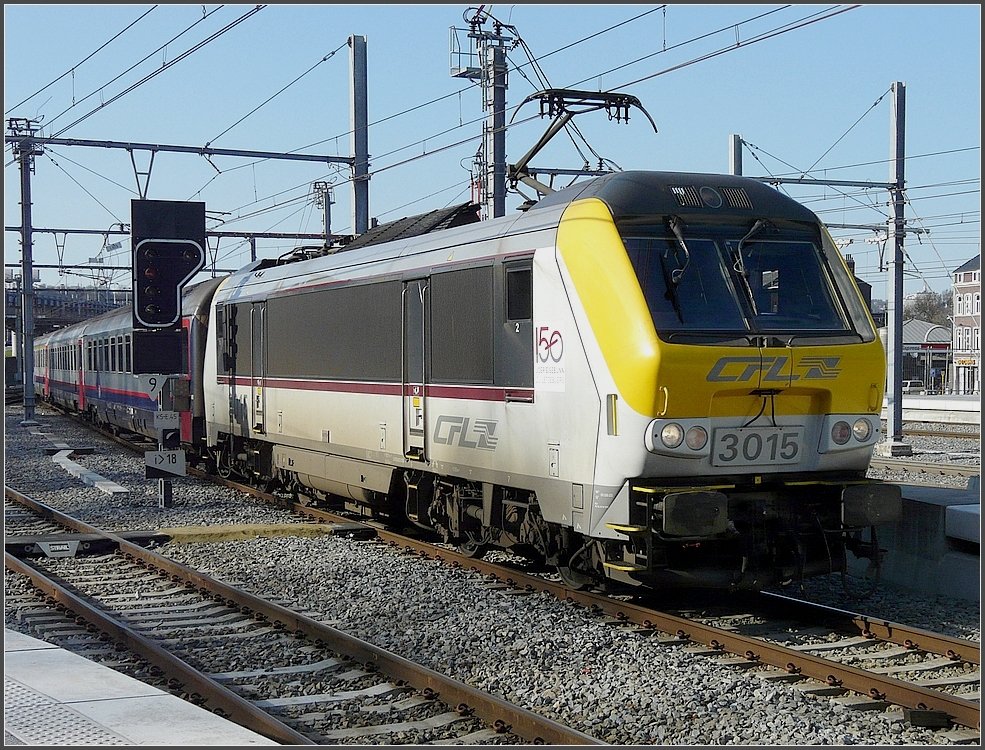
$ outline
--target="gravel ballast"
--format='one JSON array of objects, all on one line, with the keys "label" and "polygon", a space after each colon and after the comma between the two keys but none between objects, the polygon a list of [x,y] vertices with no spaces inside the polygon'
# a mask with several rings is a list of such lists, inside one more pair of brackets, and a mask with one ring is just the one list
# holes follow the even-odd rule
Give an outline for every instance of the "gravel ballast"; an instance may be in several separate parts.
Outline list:
[{"label": "gravel ballast", "polygon": [[[654,638],[611,628],[594,615],[541,594],[513,594],[489,589],[481,576],[371,542],[322,536],[265,538],[162,547],[174,559],[278,601],[410,659],[566,723],[611,744],[903,745],[953,744],[944,732],[908,726],[901,711],[857,712],[782,684],[768,683],[751,674],[723,667],[676,646],[660,646]],[[42,428],[21,427],[22,411],[7,407],[5,483],[57,508],[111,530],[233,524],[301,523],[305,520],[235,491],[187,479],[174,480],[174,507],[158,508],[157,482],[143,478],[143,460],[40,406],[35,417]],[[864,602],[848,602],[836,576],[810,581],[806,593],[820,602],[980,641],[980,603],[894,590],[886,583]],[[94,454],[73,459],[94,472],[130,488],[129,496],[113,497],[86,485],[57,466],[43,451],[54,441],[97,447]]]}]

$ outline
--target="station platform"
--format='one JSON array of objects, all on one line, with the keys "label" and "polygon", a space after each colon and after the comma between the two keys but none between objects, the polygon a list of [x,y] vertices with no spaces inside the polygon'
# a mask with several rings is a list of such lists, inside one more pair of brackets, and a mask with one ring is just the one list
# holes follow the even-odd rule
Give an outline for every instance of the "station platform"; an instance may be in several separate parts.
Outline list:
[{"label": "station platform", "polygon": [[[967,488],[951,488],[914,485],[902,485],[903,507],[901,517],[895,523],[877,527],[878,545],[887,551],[882,565],[881,578],[906,588],[973,601],[981,601],[981,547],[980,476],[970,477]],[[850,557],[850,572],[864,576],[869,562]]]},{"label": "station platform", "polygon": [[228,746],[279,745],[276,741],[250,731],[211,712],[128,676],[49,643],[5,628],[4,635],[4,746],[94,745],[99,746],[137,745],[221,745]]},{"label": "station platform", "polygon": [[[960,425],[981,425],[981,395],[965,395],[945,394],[927,395],[905,394],[901,396],[902,421],[927,422]],[[884,399],[881,418],[886,421],[888,414],[888,397]]]}]

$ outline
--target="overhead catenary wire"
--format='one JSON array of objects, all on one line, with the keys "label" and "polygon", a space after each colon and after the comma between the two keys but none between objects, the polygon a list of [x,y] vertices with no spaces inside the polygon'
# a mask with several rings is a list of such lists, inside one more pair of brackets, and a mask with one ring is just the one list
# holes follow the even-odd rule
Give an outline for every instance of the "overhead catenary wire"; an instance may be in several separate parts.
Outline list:
[{"label": "overhead catenary wire", "polygon": [[[412,158],[392,164],[388,165],[384,165],[379,171],[384,171],[387,169],[393,169],[393,168],[416,160],[417,159],[428,157],[447,149],[447,148],[451,148],[459,144],[452,144],[448,146],[441,149],[431,150],[427,151],[427,153],[421,154]],[[252,216],[259,215],[267,211],[272,211],[277,210],[280,208],[284,208],[286,204],[279,204],[278,206],[260,210],[247,216]],[[391,119],[395,117],[402,113],[398,113],[390,116],[388,118],[384,118],[384,120],[379,120],[370,124],[376,124],[382,122],[386,119]],[[404,111],[409,112],[418,109],[423,106],[427,106],[426,105],[418,105],[420,106]],[[423,139],[423,140],[415,142],[414,146],[421,143],[429,139]],[[574,43],[572,45],[568,45],[565,47],[559,48],[556,52],[562,50],[573,45]],[[459,95],[461,92],[454,92],[453,94],[447,95],[450,96]],[[860,209],[866,207],[865,204],[860,204]],[[378,156],[374,157],[378,160],[383,157]],[[393,211],[398,209],[389,209],[388,213]],[[256,205],[259,201],[259,199],[253,204],[251,205]],[[537,59],[544,59],[546,55],[539,58]],[[460,141],[457,143],[463,143],[468,141]],[[305,188],[307,191],[307,181],[305,184]],[[920,158],[918,157],[907,157],[910,158]],[[728,28],[732,28],[731,24]],[[336,140],[339,136],[335,136]],[[433,136],[429,136],[429,138],[433,138]],[[387,155],[394,153],[393,151]],[[469,140],[476,140],[474,139],[466,139]],[[445,131],[446,133],[452,131]],[[948,152],[941,152],[944,153],[950,153]],[[790,7],[789,5],[784,7]],[[552,52],[547,54],[553,54]],[[441,98],[447,98],[446,96]],[[872,163],[878,163],[877,161]],[[834,168],[840,168],[839,166]],[[654,12],[652,11],[646,11],[649,12]],[[466,88],[462,91],[467,90]],[[589,36],[585,38],[590,38]],[[827,153],[825,151],[825,156]],[[833,167],[829,169],[834,169]],[[775,11],[770,11],[773,12]],[[746,44],[748,43],[743,43]],[[433,100],[436,101],[438,100]],[[301,199],[296,199],[299,200]]]},{"label": "overhead catenary wire", "polygon": [[61,160],[66,161],[113,185],[122,189],[133,195],[139,196],[138,191],[128,187],[72,159],[60,151],[49,148],[45,152],[53,151]]},{"label": "overhead catenary wire", "polygon": [[[834,13],[829,13],[833,9],[829,8],[824,11],[809,15],[796,21],[785,24],[769,32],[765,32],[754,40],[759,41],[784,33],[798,29],[810,24],[832,17],[852,8],[844,9]],[[418,160],[427,157],[456,146],[479,139],[482,135],[464,139],[437,149],[396,162],[369,172],[371,176]],[[741,48],[739,46],[731,45],[710,55],[702,55],[685,64],[690,64]],[[377,158],[381,158],[412,146],[425,143],[436,136],[430,136],[414,143],[391,151]],[[517,126],[535,119],[536,116],[506,126],[506,129]],[[293,189],[307,188],[307,182]],[[450,132],[459,128],[453,127],[443,132]],[[481,121],[485,118],[477,118],[474,122]],[[770,14],[766,13],[756,18]],[[830,15],[821,15],[827,12]],[[746,41],[745,45],[752,43]],[[683,66],[675,66],[675,69]],[[513,107],[514,113],[517,108]],[[866,204],[860,202],[864,207]]]},{"label": "overhead catenary wire", "polygon": [[205,148],[207,148],[220,138],[245,120],[275,98],[312,72],[323,63],[335,56],[339,51],[347,46],[347,42],[345,42],[322,58],[304,72],[254,108],[205,144]]},{"label": "overhead catenary wire", "polygon": [[115,83],[143,63],[189,32],[212,15],[222,9],[225,6],[218,6],[195,21],[180,32],[108,81],[95,88],[88,94],[73,103],[61,112],[48,120],[47,125],[49,127],[73,109],[100,93],[109,86]]},{"label": "overhead catenary wire", "polygon": [[[838,14],[832,14],[829,16],[817,17],[824,13],[830,11],[831,7],[823,11],[810,15],[795,22],[790,22],[770,31],[760,35],[755,41],[759,41],[779,34],[798,29],[804,26],[827,18]],[[464,139],[445,147],[434,149],[424,154],[416,156],[391,164],[370,172],[370,176],[400,166],[416,161],[421,158],[432,155],[448,149],[480,138],[481,136]],[[398,152],[418,145],[425,144],[429,140],[433,139],[441,134],[429,136],[393,150],[375,158],[380,159]],[[388,117],[370,124],[371,126],[392,118],[415,110],[453,95],[457,95],[459,92],[454,93],[438,98]],[[700,40],[714,34],[736,27],[738,24],[731,24],[708,34],[704,34],[694,37],[674,47],[679,47]],[[678,67],[702,60],[740,48],[734,45],[729,46],[710,55],[704,55],[696,58]],[[759,14],[743,21],[739,25],[751,22],[760,19],[780,10],[791,7],[790,5]],[[484,120],[484,117],[480,117],[461,125],[447,129],[442,133],[448,133],[465,126],[471,125]],[[337,136],[314,143],[295,150],[302,150],[344,136],[344,133]],[[507,125],[506,129],[520,125],[535,118],[527,118],[529,119]],[[515,112],[518,107],[514,107],[510,109]],[[594,38],[595,34],[585,38]],[[292,189],[301,189],[301,185]],[[746,42],[745,46],[752,42]],[[584,80],[591,80],[592,77]],[[306,190],[307,182],[304,186]]]},{"label": "overhead catenary wire", "polygon": [[[755,157],[762,165],[762,162],[756,154],[757,150],[765,154],[796,171],[799,174],[804,174],[799,170],[797,170],[795,166],[768,152],[760,147],[743,139],[744,144],[750,147]],[[859,205],[876,210],[874,206],[863,202],[853,194],[850,194],[840,190],[835,187],[834,189],[841,197],[849,199],[858,203]],[[878,212],[888,221],[889,215],[884,211]],[[770,173],[771,178],[777,176]]]},{"label": "overhead catenary wire", "polygon": [[[815,17],[826,11],[821,11],[801,19],[798,21],[785,24],[761,35],[757,40],[761,40],[766,38],[770,38],[779,34],[798,29],[809,23],[814,23],[832,16]],[[385,166],[370,172],[370,176],[400,166],[416,161],[421,158],[435,154],[453,147],[479,139],[482,136],[476,136],[461,140],[447,146],[419,155]],[[376,157],[377,160],[409,148],[423,144],[442,134],[448,133],[466,126],[481,122],[486,118],[478,117],[473,120],[458,126],[454,126],[445,130],[441,134],[433,135],[418,140]],[[710,55],[705,55],[695,58],[688,62],[676,67],[681,67],[715,56],[741,48],[734,45],[729,46]],[[719,33],[723,30],[730,29],[736,26],[736,24],[732,24],[722,28],[708,34],[703,34],[695,37],[675,46],[679,47],[692,42],[700,40],[714,34]],[[435,99],[416,107],[405,110],[402,112],[371,124],[376,124],[385,120],[414,110],[439,100],[448,96]],[[765,17],[784,8],[780,8],[757,15],[740,23],[745,23]],[[536,118],[536,116],[504,126],[507,129],[518,126],[530,121]],[[323,143],[345,135],[345,132],[339,136],[334,136],[331,138],[303,147],[299,150]],[[509,110],[515,112],[518,107],[513,107]],[[299,189],[303,186],[299,185],[291,189]],[[592,77],[584,80],[591,80]],[[749,44],[749,42],[743,44]]]},{"label": "overhead catenary wire", "polygon": [[53,165],[61,171],[87,195],[92,199],[118,222],[121,222],[120,218],[114,214],[112,210],[110,209],[97,198],[84,186],[69,173],[47,152],[45,155]]},{"label": "overhead catenary wire", "polygon": [[626,89],[643,82],[738,49],[767,40],[784,33],[802,28],[829,19],[846,12],[863,7],[859,4],[832,11],[833,7],[807,16],[796,22],[792,22],[773,30],[761,34],[743,42],[728,46],[700,56],[693,59],[623,84],[612,89],[610,91]]},{"label": "overhead catenary wire", "polygon": [[[478,85],[473,83],[468,86],[370,122],[368,127],[373,127],[432,105],[475,89]],[[641,13],[565,45],[537,58],[542,59],[590,40],[642,18],[667,6],[658,7]],[[353,131],[349,130],[321,140],[292,149],[287,153],[294,153],[318,146],[350,135]],[[396,150],[397,151],[415,146],[455,129],[455,127],[438,134],[420,140]],[[467,122],[459,122],[458,128],[469,126],[482,121],[485,117],[480,117]],[[225,172],[230,172],[250,166],[250,164],[242,164],[227,168]],[[200,193],[204,186],[193,194]],[[525,66],[529,63],[523,63],[520,67]]]},{"label": "overhead catenary wire", "polygon": [[58,137],[106,107],[172,67],[200,49],[223,35],[265,8],[265,5],[258,5],[240,17],[205,39],[199,42],[192,47],[126,89],[112,97],[72,123],[51,136],[53,138]]},{"label": "overhead catenary wire", "polygon": [[78,68],[91,59],[110,44],[121,36],[158,7],[158,5],[154,5],[105,42],[84,58],[60,75],[4,112],[5,116],[9,115],[12,111],[23,105],[52,86],[59,81],[69,75],[73,75]]},{"label": "overhead catenary wire", "polygon": [[888,94],[892,92],[891,88],[885,91],[840,137],[806,170],[801,174],[804,176],[815,169],[820,162],[853,130],[861,123],[863,119],[877,107]]}]

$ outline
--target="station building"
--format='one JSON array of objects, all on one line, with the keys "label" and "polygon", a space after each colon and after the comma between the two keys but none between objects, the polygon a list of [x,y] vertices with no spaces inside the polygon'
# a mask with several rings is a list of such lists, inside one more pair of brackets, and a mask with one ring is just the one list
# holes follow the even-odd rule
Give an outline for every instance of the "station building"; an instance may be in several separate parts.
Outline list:
[{"label": "station building", "polygon": [[952,350],[953,354],[951,380],[953,394],[981,394],[981,369],[980,306],[981,300],[980,253],[953,271]]}]

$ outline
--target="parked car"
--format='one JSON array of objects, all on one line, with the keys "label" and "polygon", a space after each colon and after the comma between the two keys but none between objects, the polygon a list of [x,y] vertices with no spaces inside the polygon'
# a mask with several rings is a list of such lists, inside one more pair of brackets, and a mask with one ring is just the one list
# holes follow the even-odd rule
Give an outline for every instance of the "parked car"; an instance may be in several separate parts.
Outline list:
[{"label": "parked car", "polygon": [[926,394],[925,384],[922,380],[902,380],[902,394]]}]

